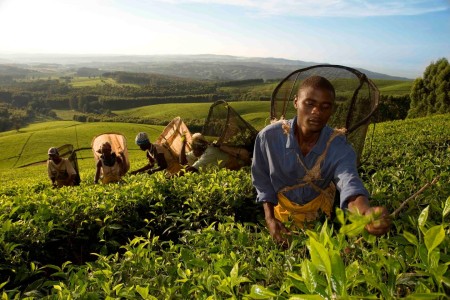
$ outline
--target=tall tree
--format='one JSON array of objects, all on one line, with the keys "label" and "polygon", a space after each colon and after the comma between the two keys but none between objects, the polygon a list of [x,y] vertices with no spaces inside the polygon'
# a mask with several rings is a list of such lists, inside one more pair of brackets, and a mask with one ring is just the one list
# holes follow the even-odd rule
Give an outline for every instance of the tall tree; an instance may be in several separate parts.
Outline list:
[{"label": "tall tree", "polygon": [[422,78],[417,78],[414,82],[410,95],[411,101],[411,106],[407,116],[411,118],[425,116],[438,113],[450,113],[450,64],[446,58],[442,58],[437,61],[430,64],[426,69]]}]

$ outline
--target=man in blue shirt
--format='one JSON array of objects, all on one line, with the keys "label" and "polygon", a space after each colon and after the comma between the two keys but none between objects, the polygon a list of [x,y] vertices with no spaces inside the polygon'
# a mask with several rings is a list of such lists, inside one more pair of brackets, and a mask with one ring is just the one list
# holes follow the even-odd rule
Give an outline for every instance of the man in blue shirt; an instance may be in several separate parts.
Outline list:
[{"label": "man in blue shirt", "polygon": [[257,201],[263,203],[266,223],[271,236],[278,242],[283,244],[287,242],[283,234],[290,231],[281,223],[290,219],[298,226],[303,227],[304,223],[315,220],[321,210],[329,216],[333,207],[334,196],[336,188],[340,193],[340,207],[354,213],[377,216],[377,220],[365,227],[370,234],[381,235],[387,232],[390,226],[390,219],[387,209],[383,207],[370,207],[368,199],[368,193],[358,175],[356,164],[356,155],[352,147],[347,143],[344,131],[334,130],[326,125],[332,113],[335,99],[335,90],[331,83],[325,78],[318,76],[312,76],[303,81],[294,100],[294,106],[297,111],[296,118],[289,120],[281,120],[264,128],[258,135],[255,144],[252,166],[252,179],[257,192]]}]

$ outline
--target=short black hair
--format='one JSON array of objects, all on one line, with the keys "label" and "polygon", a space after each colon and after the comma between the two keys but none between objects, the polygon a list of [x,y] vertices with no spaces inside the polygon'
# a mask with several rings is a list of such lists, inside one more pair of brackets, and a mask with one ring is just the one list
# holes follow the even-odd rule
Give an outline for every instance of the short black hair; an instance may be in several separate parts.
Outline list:
[{"label": "short black hair", "polygon": [[325,90],[331,92],[333,96],[334,99],[336,95],[334,87],[331,83],[330,81],[323,77],[321,76],[315,75],[307,78],[300,84],[299,91],[302,89],[310,87]]}]

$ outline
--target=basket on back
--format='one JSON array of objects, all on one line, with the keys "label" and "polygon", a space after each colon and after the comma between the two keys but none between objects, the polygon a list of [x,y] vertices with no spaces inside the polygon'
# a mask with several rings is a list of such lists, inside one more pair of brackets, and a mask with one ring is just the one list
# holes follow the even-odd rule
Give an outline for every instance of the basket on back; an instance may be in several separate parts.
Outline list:
[{"label": "basket on back", "polygon": [[155,143],[164,146],[170,153],[175,160],[179,161],[180,152],[183,145],[183,139],[186,139],[187,142],[185,146],[186,148],[186,152],[192,151],[191,147],[192,137],[190,132],[186,124],[182,121],[180,117],[175,117],[165,128],[156,140]]},{"label": "basket on back", "polygon": [[111,146],[112,152],[116,153],[117,156],[119,153],[123,152],[125,159],[125,169],[127,172],[130,168],[130,162],[128,156],[128,152],[126,138],[122,134],[118,133],[106,133],[95,136],[93,139],[91,145],[95,160],[98,161],[101,155],[100,149],[103,143],[109,142]]},{"label": "basket on back", "polygon": [[81,181],[79,173],[79,170],[76,153],[72,144],[66,144],[57,148],[60,157],[67,158],[72,165],[75,170],[77,174],[75,177],[75,185],[79,185]]},{"label": "basket on back", "polygon": [[209,111],[208,116],[203,127],[202,134],[205,136],[214,138],[217,141],[214,143],[224,151],[240,159],[248,161],[253,151],[254,144],[258,131],[241,117],[226,101],[220,100],[212,104]]},{"label": "basket on back", "polygon": [[355,69],[338,65],[317,65],[294,71],[281,81],[273,91],[271,99],[271,120],[288,119],[293,118],[296,113],[293,102],[302,81],[308,77],[315,75],[324,77],[332,83],[336,92],[336,103],[333,114],[328,123],[331,127],[338,128],[346,128],[348,141],[352,144],[356,152],[359,164],[363,151],[365,138],[371,117],[378,107],[379,99],[379,91],[375,85],[366,75]]}]

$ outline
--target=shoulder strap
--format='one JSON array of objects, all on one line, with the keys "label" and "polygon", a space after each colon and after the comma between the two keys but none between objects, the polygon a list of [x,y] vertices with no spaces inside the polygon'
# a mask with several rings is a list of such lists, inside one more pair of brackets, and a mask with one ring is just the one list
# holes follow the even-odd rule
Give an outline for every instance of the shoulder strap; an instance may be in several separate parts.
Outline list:
[{"label": "shoulder strap", "polygon": [[309,185],[317,192],[322,193],[325,191],[318,186],[313,182],[321,179],[321,165],[325,158],[327,154],[332,141],[337,137],[345,135],[347,129],[343,128],[341,129],[334,129],[327,142],[325,149],[321,155],[319,156],[314,165],[311,169],[308,169],[301,158],[297,154],[297,159],[299,163],[304,169],[306,173],[304,177],[301,179],[301,183],[291,186],[286,186],[279,191],[282,193]]}]

